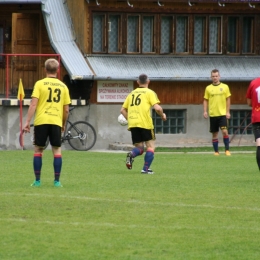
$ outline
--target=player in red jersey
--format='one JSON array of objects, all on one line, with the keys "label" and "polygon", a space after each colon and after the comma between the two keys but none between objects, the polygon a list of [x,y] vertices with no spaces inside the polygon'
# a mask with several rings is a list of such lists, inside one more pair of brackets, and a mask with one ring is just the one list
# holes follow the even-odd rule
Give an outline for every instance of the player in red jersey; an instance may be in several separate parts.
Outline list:
[{"label": "player in red jersey", "polygon": [[251,120],[253,128],[253,131],[256,143],[257,148],[256,151],[256,159],[259,170],[260,170],[260,77],[251,81],[246,94],[247,102],[248,105],[252,107]]}]

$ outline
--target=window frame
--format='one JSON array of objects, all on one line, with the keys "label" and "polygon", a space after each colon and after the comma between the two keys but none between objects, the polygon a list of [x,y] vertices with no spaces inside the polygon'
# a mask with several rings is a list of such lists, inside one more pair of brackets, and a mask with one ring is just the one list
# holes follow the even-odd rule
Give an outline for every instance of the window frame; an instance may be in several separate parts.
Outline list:
[{"label": "window frame", "polygon": [[[207,15],[194,15],[193,32],[193,54],[197,55],[200,54],[207,54],[208,50],[208,19]],[[197,17],[200,17],[205,19],[204,22],[203,35],[202,40],[203,44],[202,49],[204,49],[204,51],[199,52],[201,51],[196,52],[195,49],[195,31],[195,21]]]},{"label": "window frame", "polygon": [[[165,113],[167,117],[167,121],[162,121],[160,116],[158,115],[154,109],[152,111],[152,117],[154,126],[154,130],[155,134],[186,134],[187,132],[187,109],[164,109],[164,113]],[[181,117],[171,115],[174,114],[178,114],[178,112],[179,112],[183,113]],[[183,124],[178,124],[179,120],[181,120]],[[165,129],[169,129],[166,132]],[[173,129],[177,129],[174,132]],[[160,133],[159,129],[161,129]],[[176,124],[172,123],[175,122]],[[158,125],[157,123],[158,120]]]},{"label": "window frame", "polygon": [[[107,21],[107,14],[102,12],[103,13],[99,12],[101,13],[95,13],[93,14],[92,23],[92,43],[91,45],[92,53],[96,54],[100,54],[107,53],[107,36],[105,32],[107,31],[107,25],[106,27]],[[101,45],[103,49],[104,50],[95,51],[94,48],[94,16],[102,16],[104,17],[102,23],[103,26],[102,29],[101,33],[102,37],[102,41]]]},{"label": "window frame", "polygon": [[[242,20],[241,18],[242,26],[241,24],[242,29],[241,36],[241,53],[244,54],[254,54],[255,52],[255,34],[256,36],[255,29],[256,20],[255,16],[249,15],[243,15]],[[252,23],[251,24],[251,33],[249,33],[250,35],[250,46],[251,51],[247,52],[244,52],[244,39],[245,39],[247,35],[244,35],[244,19],[246,18],[251,18]]]},{"label": "window frame", "polygon": [[[93,11],[92,16],[92,35],[91,52],[94,54],[115,54],[138,55],[258,55],[260,50],[257,46],[257,29],[260,29],[260,25],[258,22],[260,19],[260,14],[205,14],[175,13],[169,14],[163,13],[135,12],[137,13],[125,12],[121,13],[115,12],[105,12]],[[118,34],[118,51],[109,51],[109,17],[119,15]],[[97,38],[103,40],[96,46],[102,46],[102,48],[94,50],[94,35],[95,31],[94,24],[94,17],[99,15],[103,17],[102,26],[102,31]],[[151,17],[153,21],[151,34],[151,38],[147,37],[151,44],[146,51],[143,47],[145,37],[144,22],[144,17]],[[197,46],[199,51],[195,50],[196,32],[196,18],[202,18],[200,39],[202,46]],[[137,17],[136,22],[132,20],[133,26],[132,31],[129,30],[130,17]],[[183,17],[186,19],[178,25],[178,20]],[[233,49],[228,45],[232,42],[236,44]],[[248,40],[243,38],[244,33],[251,38]],[[177,32],[185,27],[185,33],[179,33]],[[232,26],[232,18],[235,19],[233,23],[237,23]],[[232,38],[231,30],[235,31]],[[218,40],[216,45],[214,39]],[[131,39],[136,41],[131,43]],[[168,40],[165,45],[164,40]],[[198,24],[198,28],[201,26]]]},{"label": "window frame", "polygon": [[[247,109],[232,109],[230,112],[231,116],[229,120],[229,124],[228,131],[229,135],[252,135],[253,133],[253,131],[251,121],[251,110]],[[233,120],[239,120],[239,124],[234,126],[233,122],[235,121]],[[244,113],[245,115],[246,116],[242,117],[241,113]],[[238,113],[237,117],[236,115],[235,117],[234,113]]]},{"label": "window frame", "polygon": [[[179,55],[188,54],[189,54],[189,38],[190,20],[190,15],[186,14],[179,14],[175,15],[175,22],[174,39],[174,53]],[[177,45],[177,40],[178,42],[177,35],[177,19],[181,17],[187,17],[186,28],[187,26],[184,37],[185,39],[185,47],[186,51],[177,51],[178,46]]]},{"label": "window frame", "polygon": [[[208,20],[208,52],[209,55],[215,55],[222,54],[223,52],[223,20],[223,16],[221,15],[209,15]],[[211,44],[210,41],[210,19],[215,17],[218,18],[220,18],[220,21],[218,21],[218,26],[219,24],[218,31],[218,35],[219,35],[217,44],[218,48],[218,51],[214,52],[211,52],[210,49]]]},{"label": "window frame", "polygon": [[[157,27],[156,29],[157,20],[155,15],[147,14],[143,14],[141,17],[141,34],[140,38],[141,42],[141,53],[146,54],[155,54],[156,52],[156,35]],[[153,21],[152,36],[152,51],[148,52],[145,52],[143,47],[144,41],[144,34],[145,36],[144,29],[144,18],[147,17],[153,17]]]},{"label": "window frame", "polygon": [[[160,16],[159,21],[160,21],[159,28],[159,34],[158,32],[159,38],[159,54],[173,54],[176,52],[174,51],[175,45],[175,15],[164,15],[164,14]],[[170,36],[169,42],[169,46],[168,46],[170,51],[168,52],[162,52],[162,47],[161,49],[162,43],[162,18],[165,18],[163,17],[167,17],[171,18],[170,28],[169,34]]]},{"label": "window frame", "polygon": [[[122,32],[122,23],[123,19],[122,14],[116,13],[110,14],[112,13],[108,13],[107,18],[107,53],[112,54],[121,54],[122,52],[122,37],[123,39]],[[110,30],[108,29],[112,28],[109,26],[110,20],[108,19],[112,16],[119,16],[118,27],[118,50],[120,51],[112,52],[114,51],[109,51],[110,44],[109,37]]]}]

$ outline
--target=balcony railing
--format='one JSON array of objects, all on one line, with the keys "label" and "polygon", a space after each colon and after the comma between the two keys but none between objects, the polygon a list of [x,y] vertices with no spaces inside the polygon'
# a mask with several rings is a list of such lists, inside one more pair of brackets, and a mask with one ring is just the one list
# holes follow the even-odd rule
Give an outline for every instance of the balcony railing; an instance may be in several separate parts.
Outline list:
[{"label": "balcony railing", "polygon": [[[17,97],[18,88],[20,79],[22,79],[23,86],[24,88],[25,96],[30,97],[34,85],[36,81],[45,77],[46,75],[44,63],[49,58],[53,58],[57,59],[60,63],[61,58],[59,54],[0,54],[0,96],[4,96],[6,98],[13,98]],[[60,78],[60,69],[58,73],[58,78]]]}]

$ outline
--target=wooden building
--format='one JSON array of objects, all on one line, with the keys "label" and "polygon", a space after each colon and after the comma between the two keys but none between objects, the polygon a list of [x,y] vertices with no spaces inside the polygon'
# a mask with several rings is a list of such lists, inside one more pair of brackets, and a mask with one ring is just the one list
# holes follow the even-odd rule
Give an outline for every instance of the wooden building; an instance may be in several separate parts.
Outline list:
[{"label": "wooden building", "polygon": [[[0,4],[0,54],[11,54],[7,69],[5,55],[0,56],[0,94],[3,98],[16,96],[19,81],[21,77],[28,97],[29,97],[35,81],[44,76],[43,65],[47,56],[31,57],[14,55],[18,54],[60,54],[62,63],[60,77],[69,87],[73,99],[81,99],[92,105],[93,113],[103,120],[110,120],[105,114],[117,113],[127,93],[137,86],[136,79],[140,73],[146,73],[151,80],[150,88],[156,92],[167,113],[169,120],[165,123],[159,122],[153,112],[156,134],[170,134],[177,140],[176,134],[185,134],[185,138],[202,140],[207,132],[198,129],[206,123],[202,119],[202,104],[205,87],[210,83],[210,71],[216,68],[220,70],[221,80],[229,85],[232,93],[231,121],[230,134],[252,134],[250,127],[243,131],[250,121],[249,109],[246,105],[245,93],[250,81],[260,75],[260,2],[256,0],[249,1],[243,0],[196,0],[192,1],[182,0],[65,0],[49,0],[41,2],[40,0],[14,1],[3,0]],[[6,88],[7,76],[11,87]],[[102,127],[96,123],[96,128]],[[124,136],[119,141],[125,141]]]}]

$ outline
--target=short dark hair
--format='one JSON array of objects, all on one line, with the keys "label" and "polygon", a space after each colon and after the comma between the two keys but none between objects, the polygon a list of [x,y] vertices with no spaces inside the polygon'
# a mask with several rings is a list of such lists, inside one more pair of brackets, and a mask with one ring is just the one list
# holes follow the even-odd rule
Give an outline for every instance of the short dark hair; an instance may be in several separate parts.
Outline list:
[{"label": "short dark hair", "polygon": [[146,74],[143,74],[139,75],[139,76],[138,80],[140,84],[144,84],[148,82],[148,80],[149,80],[147,75]]},{"label": "short dark hair", "polygon": [[219,70],[218,69],[214,69],[210,72],[213,73],[219,73]]}]

